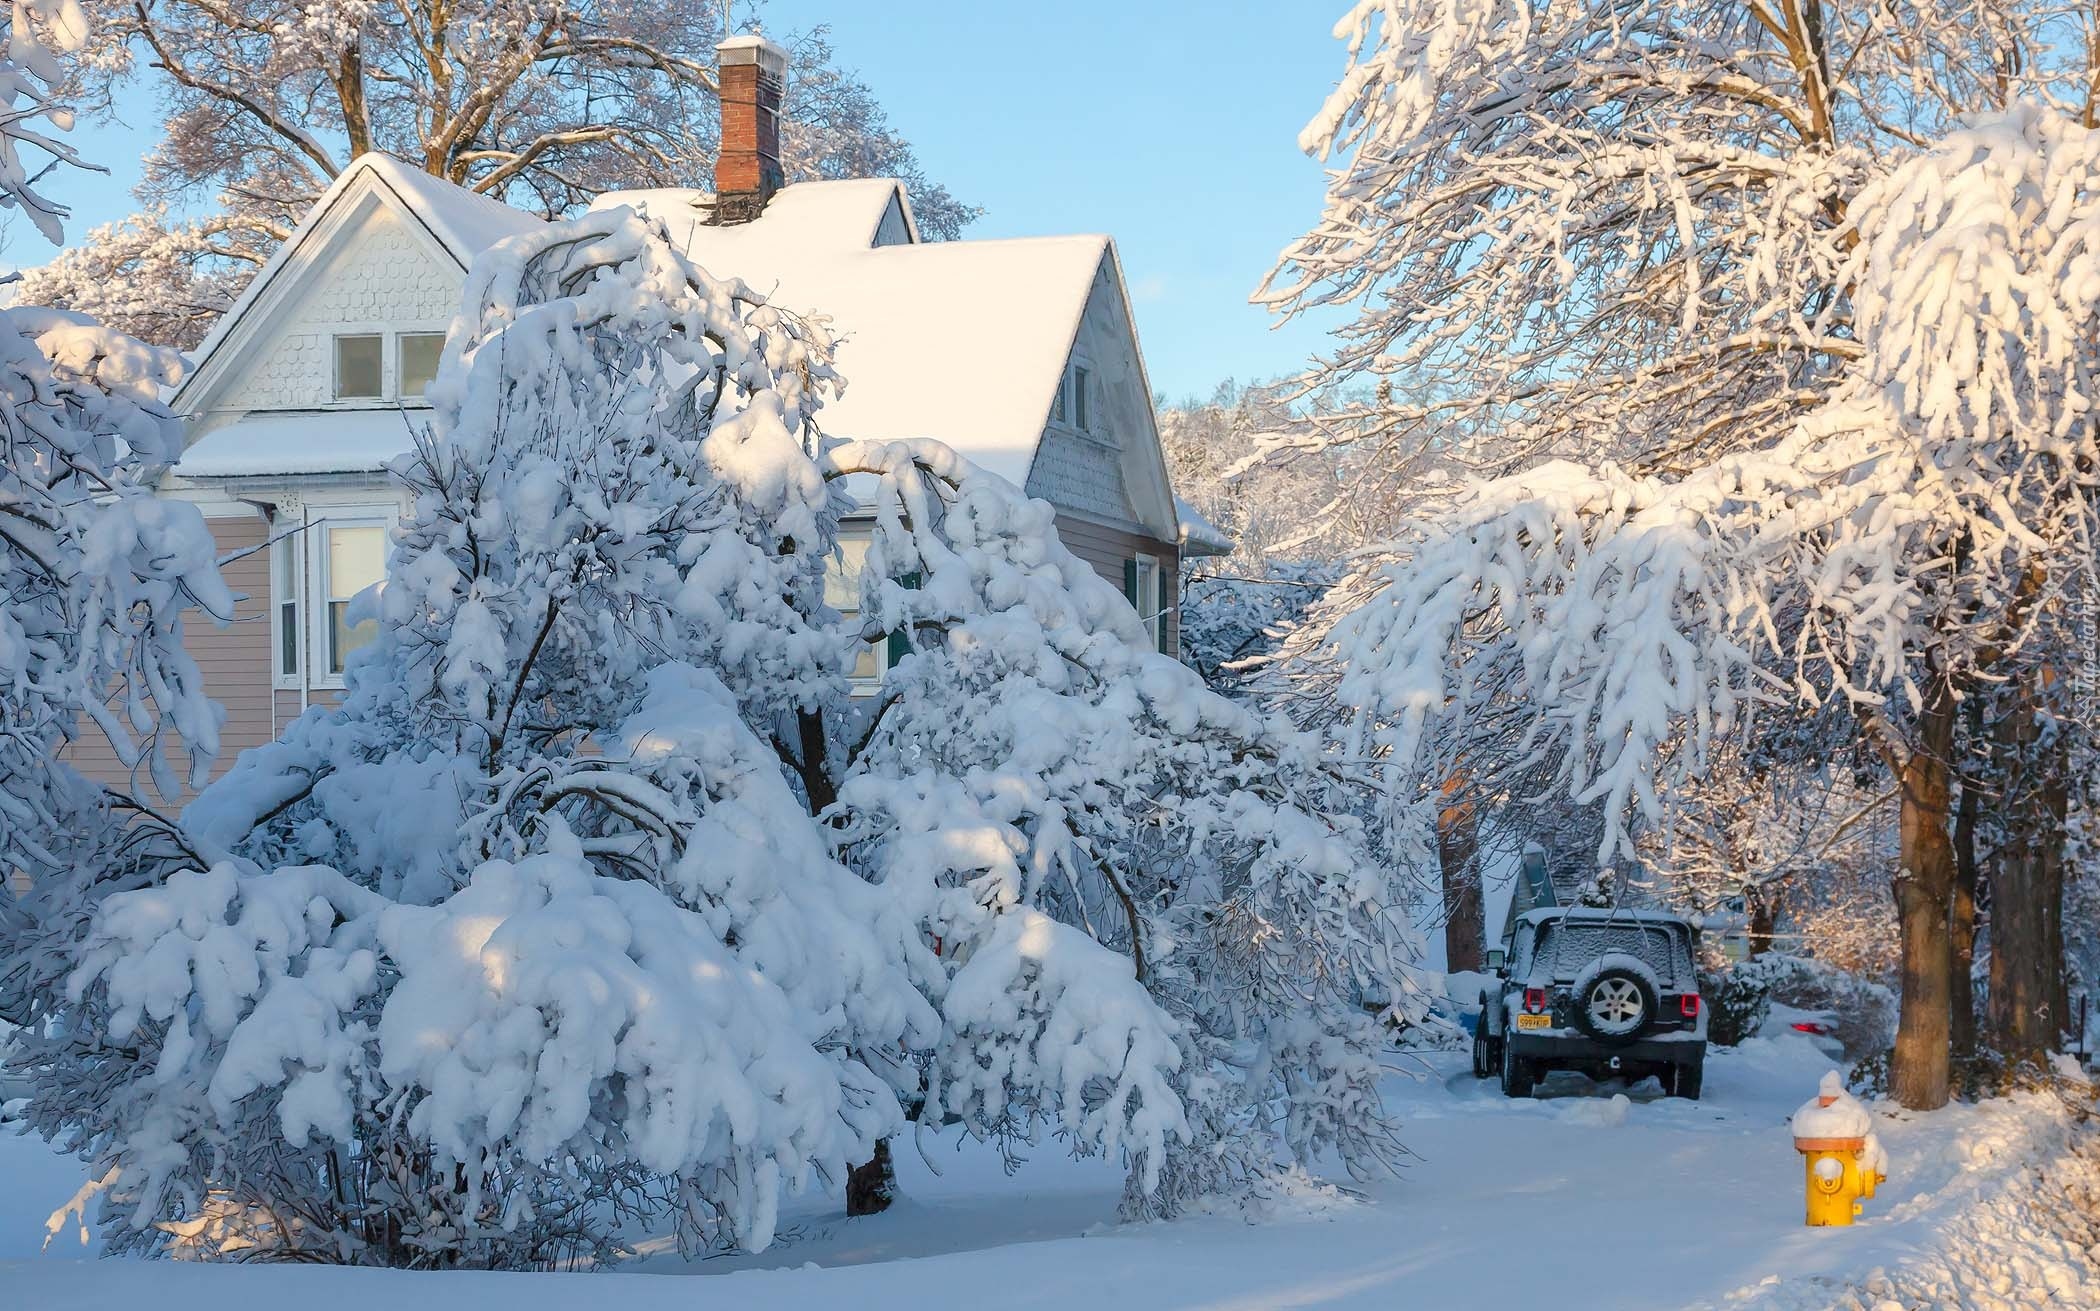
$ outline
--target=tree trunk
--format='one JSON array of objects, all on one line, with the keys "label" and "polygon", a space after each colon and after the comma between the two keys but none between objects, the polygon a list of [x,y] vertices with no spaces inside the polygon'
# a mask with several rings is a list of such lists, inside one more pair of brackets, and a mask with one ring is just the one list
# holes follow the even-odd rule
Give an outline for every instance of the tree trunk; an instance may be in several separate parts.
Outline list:
[{"label": "tree trunk", "polygon": [[1478,835],[1473,803],[1459,798],[1465,781],[1463,773],[1455,773],[1443,783],[1443,803],[1438,822],[1438,850],[1441,869],[1445,916],[1446,968],[1450,971],[1480,971],[1484,964],[1485,938],[1484,898],[1478,859]]},{"label": "tree trunk", "polygon": [[1771,891],[1761,886],[1745,884],[1744,897],[1748,920],[1746,939],[1746,951],[1749,958],[1754,959],[1770,951],[1776,930],[1777,898]]},{"label": "tree trunk", "polygon": [[1950,830],[1951,759],[1957,704],[1946,676],[1930,668],[1926,696],[1900,776],[1900,867],[1894,887],[1901,940],[1901,998],[1898,1032],[1891,1062],[1891,1093],[1900,1104],[1917,1111],[1944,1106],[1949,1098],[1952,953],[1950,911],[1956,869]]},{"label": "tree trunk", "polygon": [[2009,690],[1992,735],[1996,772],[2001,782],[2002,839],[1992,869],[1992,989],[1988,1008],[1992,1044],[2011,1060],[2038,1060],[2055,1046],[2065,1019],[2061,911],[2066,781],[2060,734],[2053,729],[2044,691],[2050,681],[2044,669]]},{"label": "tree trunk", "polygon": [[[1976,937],[1979,876],[1976,846],[1976,828],[1980,798],[1976,780],[1963,776],[1954,829],[1955,878],[1950,915],[1952,962],[1950,972],[1951,1053],[1956,1060],[1969,1061],[1975,1056],[1977,1031],[1972,975]],[[1980,715],[1969,715],[1971,726],[1980,726]],[[1972,708],[1981,704],[1972,696],[1968,703]]]},{"label": "tree trunk", "polygon": [[896,1190],[895,1175],[889,1140],[883,1139],[878,1141],[871,1161],[850,1167],[847,1183],[847,1213],[849,1217],[877,1214],[887,1210],[894,1199]]}]

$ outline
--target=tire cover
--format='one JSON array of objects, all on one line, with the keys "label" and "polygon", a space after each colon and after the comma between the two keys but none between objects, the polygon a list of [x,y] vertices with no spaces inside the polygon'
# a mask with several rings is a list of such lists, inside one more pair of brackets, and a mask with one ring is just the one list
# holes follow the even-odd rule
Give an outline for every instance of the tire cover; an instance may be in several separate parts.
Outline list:
[{"label": "tire cover", "polygon": [[[1652,1027],[1659,1012],[1659,1000],[1652,982],[1642,971],[1623,966],[1608,966],[1585,977],[1583,990],[1569,999],[1576,1024],[1598,1042],[1608,1045],[1625,1045],[1638,1039]],[[1621,987],[1630,984],[1642,1007],[1638,1022],[1623,1031],[1615,1031],[1601,1027],[1591,1009],[1593,996],[1600,989],[1608,986]]]}]

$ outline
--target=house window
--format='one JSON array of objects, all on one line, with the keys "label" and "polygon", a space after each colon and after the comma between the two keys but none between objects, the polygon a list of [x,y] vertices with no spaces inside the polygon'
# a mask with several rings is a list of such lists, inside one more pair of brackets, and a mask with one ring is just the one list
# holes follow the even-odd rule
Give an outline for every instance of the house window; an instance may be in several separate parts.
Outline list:
[{"label": "house window", "polygon": [[1071,370],[1071,406],[1073,423],[1081,432],[1090,432],[1089,397],[1090,371],[1086,367],[1076,366]]},{"label": "house window", "polygon": [[356,399],[375,399],[382,396],[382,337],[378,334],[349,334],[334,337],[335,371],[334,397],[339,400]]},{"label": "house window", "polygon": [[341,674],[351,653],[377,637],[377,622],[370,619],[352,625],[347,619],[351,601],[359,593],[384,579],[386,529],[375,525],[330,525],[325,530],[322,566],[322,585],[326,603],[328,671],[332,676]]},{"label": "house window", "polygon": [[277,625],[277,674],[287,679],[297,678],[300,672],[300,627],[298,545],[294,539],[279,540],[272,548],[272,595]]},{"label": "house window", "polygon": [[1160,561],[1155,557],[1140,554],[1125,561],[1125,595],[1139,615],[1154,649],[1165,650],[1164,605]]},{"label": "house window", "polygon": [[422,397],[435,377],[445,338],[444,333],[402,333],[398,338],[399,396],[406,401]]},{"label": "house window", "polygon": [[[838,544],[841,558],[834,559],[828,568],[825,579],[825,597],[827,605],[841,614],[849,629],[857,623],[861,604],[861,580],[870,543],[868,537],[852,535],[850,531],[841,534]],[[858,653],[850,676],[856,681],[870,681],[880,678],[885,666],[884,649],[880,643],[866,643]]]}]

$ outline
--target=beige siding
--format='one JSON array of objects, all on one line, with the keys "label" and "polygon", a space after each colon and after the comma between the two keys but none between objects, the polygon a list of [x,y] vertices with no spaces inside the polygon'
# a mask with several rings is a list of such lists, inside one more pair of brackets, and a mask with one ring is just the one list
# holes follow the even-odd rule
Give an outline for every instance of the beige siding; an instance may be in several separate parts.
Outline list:
[{"label": "beige siding", "polygon": [[1161,563],[1161,589],[1166,605],[1164,620],[1168,650],[1178,652],[1179,546],[1158,540],[1140,532],[1118,528],[1061,512],[1057,519],[1058,534],[1068,549],[1094,567],[1097,573],[1121,591],[1125,582],[1124,563],[1140,554],[1156,557]]},{"label": "beige siding", "polygon": [[278,689],[274,697],[277,731],[281,731],[301,714],[303,709],[316,706],[333,707],[340,702],[344,692],[338,689],[310,688],[303,695],[299,689]]},{"label": "beige siding", "polygon": [[[268,612],[269,552],[262,549],[224,566],[223,577],[237,597],[235,622],[223,628],[195,611],[185,617],[185,646],[200,667],[206,690],[227,712],[213,776],[223,772],[241,751],[274,738]],[[130,776],[98,729],[84,721],[77,741],[67,748],[63,757],[90,777],[125,790],[134,790]],[[221,555],[267,542],[267,523],[257,518],[207,520]],[[170,743],[165,754],[181,775],[182,749]],[[149,799],[158,800],[142,769],[136,790]]]}]

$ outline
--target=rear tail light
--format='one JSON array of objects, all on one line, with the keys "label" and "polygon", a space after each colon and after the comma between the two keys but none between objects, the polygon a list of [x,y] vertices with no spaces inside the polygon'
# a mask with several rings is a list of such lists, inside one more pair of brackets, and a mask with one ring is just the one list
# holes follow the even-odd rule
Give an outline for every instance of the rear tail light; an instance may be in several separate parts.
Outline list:
[{"label": "rear tail light", "polygon": [[1833,1026],[1816,1022],[1795,1022],[1790,1027],[1795,1031],[1817,1036],[1832,1036],[1834,1032]]},{"label": "rear tail light", "polygon": [[1686,994],[1679,997],[1680,1014],[1684,1019],[1694,1019],[1699,1015],[1700,997],[1696,994]]},{"label": "rear tail light", "polygon": [[1534,988],[1526,987],[1524,994],[1524,1008],[1526,1012],[1535,1014],[1544,1012],[1546,1008],[1546,991],[1542,988]]}]

